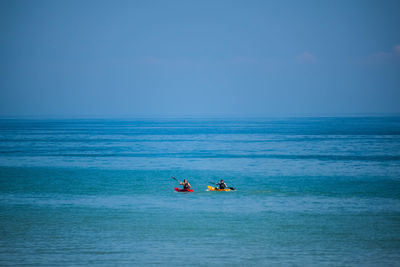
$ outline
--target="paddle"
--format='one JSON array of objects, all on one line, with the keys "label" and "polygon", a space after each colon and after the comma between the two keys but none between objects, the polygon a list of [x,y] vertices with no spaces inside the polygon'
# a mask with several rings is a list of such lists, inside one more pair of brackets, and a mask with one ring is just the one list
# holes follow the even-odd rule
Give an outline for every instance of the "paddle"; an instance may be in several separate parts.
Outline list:
[{"label": "paddle", "polygon": [[174,177],[172,175],[171,178],[175,180],[180,183],[182,182],[180,181]]},{"label": "paddle", "polygon": [[[237,190],[233,187],[226,187],[231,190]],[[209,183],[217,185],[220,183],[210,182],[209,180]]]}]

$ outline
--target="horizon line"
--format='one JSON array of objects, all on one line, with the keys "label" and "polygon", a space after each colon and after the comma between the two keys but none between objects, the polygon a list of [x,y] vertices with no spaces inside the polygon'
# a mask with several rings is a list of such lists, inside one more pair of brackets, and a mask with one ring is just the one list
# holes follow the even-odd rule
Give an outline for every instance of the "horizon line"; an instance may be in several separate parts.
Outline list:
[{"label": "horizon line", "polygon": [[360,117],[400,117],[400,113],[375,112],[377,113],[311,113],[283,114],[249,115],[229,114],[211,115],[212,114],[204,115],[142,115],[78,115],[0,115],[0,120],[10,120],[14,119],[27,120],[64,120],[72,119],[70,120],[101,119],[110,119],[119,120],[123,119],[127,120],[144,119],[233,119],[263,119],[286,118],[329,118],[336,117],[341,118]]}]

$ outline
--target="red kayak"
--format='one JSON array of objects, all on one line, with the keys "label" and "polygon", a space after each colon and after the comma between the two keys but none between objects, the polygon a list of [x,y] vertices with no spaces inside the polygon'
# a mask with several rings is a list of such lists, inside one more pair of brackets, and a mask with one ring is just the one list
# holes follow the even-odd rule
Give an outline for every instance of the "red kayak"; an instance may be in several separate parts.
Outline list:
[{"label": "red kayak", "polygon": [[193,192],[193,189],[184,189],[176,188],[175,186],[175,191],[180,192]]}]

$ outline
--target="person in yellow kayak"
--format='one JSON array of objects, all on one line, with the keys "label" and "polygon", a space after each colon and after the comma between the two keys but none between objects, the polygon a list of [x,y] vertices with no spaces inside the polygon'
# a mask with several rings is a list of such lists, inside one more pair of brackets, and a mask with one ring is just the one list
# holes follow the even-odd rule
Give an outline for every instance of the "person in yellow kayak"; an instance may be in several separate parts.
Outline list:
[{"label": "person in yellow kayak", "polygon": [[227,187],[226,182],[225,184],[222,178],[219,183],[215,184],[220,188],[218,189],[226,189]]},{"label": "person in yellow kayak", "polygon": [[209,182],[216,185],[216,187],[215,188],[211,186],[208,186],[208,189],[211,191],[227,191],[234,190],[236,189],[232,187],[228,187],[225,182],[224,182],[222,178],[219,183]]},{"label": "person in yellow kayak", "polygon": [[185,179],[184,178],[183,182],[180,182],[180,185],[183,185],[183,189],[187,190],[188,189],[192,188],[191,187],[190,183]]}]

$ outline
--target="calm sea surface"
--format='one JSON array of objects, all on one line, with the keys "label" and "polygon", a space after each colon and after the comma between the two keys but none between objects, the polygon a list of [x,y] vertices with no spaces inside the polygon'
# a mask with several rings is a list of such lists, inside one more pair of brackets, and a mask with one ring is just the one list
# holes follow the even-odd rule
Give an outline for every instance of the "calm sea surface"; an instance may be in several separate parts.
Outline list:
[{"label": "calm sea surface", "polygon": [[[367,118],[305,118],[249,120],[76,120],[0,120],[0,265],[81,266],[93,265],[112,266],[136,266],[149,265],[172,266],[196,265],[303,266],[400,266],[400,117],[371,117]],[[206,192],[207,185],[222,178],[238,190],[231,192]],[[173,190],[177,183],[170,176],[188,179],[194,189],[194,193],[178,193]]]}]

